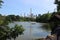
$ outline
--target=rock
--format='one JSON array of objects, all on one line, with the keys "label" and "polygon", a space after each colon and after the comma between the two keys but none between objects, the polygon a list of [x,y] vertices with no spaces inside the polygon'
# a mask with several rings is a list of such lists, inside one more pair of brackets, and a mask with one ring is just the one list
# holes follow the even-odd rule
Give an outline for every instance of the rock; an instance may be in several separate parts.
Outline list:
[{"label": "rock", "polygon": [[44,39],[47,40],[57,40],[57,38],[55,34],[51,35],[49,35]]},{"label": "rock", "polygon": [[45,38],[36,39],[39,40],[57,40],[57,37],[54,33],[53,35],[49,35]]}]

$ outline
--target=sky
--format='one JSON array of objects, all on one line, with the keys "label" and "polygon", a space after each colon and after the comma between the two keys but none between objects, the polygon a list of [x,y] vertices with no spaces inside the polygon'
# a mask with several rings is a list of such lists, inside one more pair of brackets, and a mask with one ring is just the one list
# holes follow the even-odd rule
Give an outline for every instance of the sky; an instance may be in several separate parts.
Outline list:
[{"label": "sky", "polygon": [[56,11],[56,4],[54,4],[54,1],[56,0],[3,0],[4,2],[2,6],[2,8],[0,8],[0,14],[4,15],[8,15],[12,14],[17,15],[24,15],[25,12],[25,15],[29,15],[30,13],[30,7],[32,10],[32,12],[34,15],[39,14],[43,14],[49,12],[47,11],[52,12],[53,12],[55,8]]}]

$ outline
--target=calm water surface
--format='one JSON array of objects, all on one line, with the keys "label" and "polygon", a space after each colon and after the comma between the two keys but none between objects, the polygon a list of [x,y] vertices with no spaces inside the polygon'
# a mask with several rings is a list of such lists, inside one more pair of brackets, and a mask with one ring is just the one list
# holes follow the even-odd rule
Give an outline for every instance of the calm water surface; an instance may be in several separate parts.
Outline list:
[{"label": "calm water surface", "polygon": [[[30,22],[13,22],[15,23],[10,23],[9,25],[10,27],[14,27],[15,24],[22,25],[25,30],[23,35],[18,35],[20,36],[15,39],[17,40],[32,40],[38,38],[45,37],[49,34],[51,33],[48,31],[43,30],[42,27],[43,23]],[[35,24],[34,25],[34,23],[35,23]]]}]

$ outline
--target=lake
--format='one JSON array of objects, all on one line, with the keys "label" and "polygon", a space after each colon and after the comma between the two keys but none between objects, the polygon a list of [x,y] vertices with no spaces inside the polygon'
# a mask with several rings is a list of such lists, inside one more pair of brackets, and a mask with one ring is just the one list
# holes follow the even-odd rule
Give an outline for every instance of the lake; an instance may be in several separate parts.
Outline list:
[{"label": "lake", "polygon": [[[50,31],[47,31],[42,28],[42,27],[44,23],[31,22],[12,22],[14,23],[9,23],[8,27],[9,26],[10,27],[14,27],[14,25],[19,24],[17,25],[22,25],[25,30],[23,35],[18,35],[20,36],[15,39],[18,40],[32,40],[40,38],[45,37],[50,34]],[[13,39],[12,38],[12,40],[13,40]]]}]

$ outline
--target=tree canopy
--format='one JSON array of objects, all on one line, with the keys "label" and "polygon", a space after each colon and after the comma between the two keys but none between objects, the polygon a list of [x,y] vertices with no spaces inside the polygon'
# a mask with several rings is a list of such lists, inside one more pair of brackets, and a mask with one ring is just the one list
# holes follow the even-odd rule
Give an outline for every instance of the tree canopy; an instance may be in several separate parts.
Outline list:
[{"label": "tree canopy", "polygon": [[2,5],[2,3],[5,3],[1,0],[0,1],[0,9]]}]

